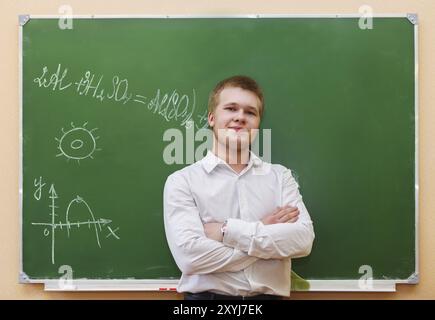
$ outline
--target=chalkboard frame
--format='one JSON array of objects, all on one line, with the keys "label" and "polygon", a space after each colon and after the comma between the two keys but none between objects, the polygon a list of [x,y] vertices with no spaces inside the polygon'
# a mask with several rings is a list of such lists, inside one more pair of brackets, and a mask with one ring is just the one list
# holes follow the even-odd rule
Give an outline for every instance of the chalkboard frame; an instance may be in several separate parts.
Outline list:
[{"label": "chalkboard frame", "polygon": [[[23,27],[31,19],[65,19],[67,16],[57,15],[25,15],[18,15],[19,29],[18,43],[19,47],[19,81],[18,85],[19,91],[19,181],[18,185],[19,201],[19,227],[20,231],[19,238],[20,254],[19,267],[19,283],[45,283],[45,290],[60,291],[175,291],[178,280],[152,280],[148,279],[138,280],[74,280],[70,282],[61,279],[62,273],[59,280],[47,279],[33,279],[27,276],[23,270],[23,222],[23,98]],[[391,292],[396,291],[396,284],[419,284],[419,248],[418,244],[419,234],[419,152],[418,122],[419,118],[419,89],[418,80],[419,76],[418,63],[418,15],[413,13],[405,14],[374,14],[369,17],[375,18],[401,18],[408,19],[410,23],[414,25],[414,64],[415,76],[414,83],[415,137],[415,164],[414,169],[415,177],[415,272],[407,279],[373,280],[370,287],[362,287],[358,280],[308,280],[310,284],[308,291],[338,291]],[[339,19],[368,17],[361,14],[252,14],[244,14],[236,15],[231,15],[72,15],[67,18],[80,19],[141,19],[184,18],[188,19],[203,18],[253,19],[270,18],[335,18]]]}]

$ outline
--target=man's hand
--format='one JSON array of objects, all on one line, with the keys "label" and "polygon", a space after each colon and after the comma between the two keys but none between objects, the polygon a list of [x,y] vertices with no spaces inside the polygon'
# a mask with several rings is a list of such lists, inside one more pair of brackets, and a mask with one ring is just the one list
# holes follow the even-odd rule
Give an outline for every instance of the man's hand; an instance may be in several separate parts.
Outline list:
[{"label": "man's hand", "polygon": [[299,212],[298,208],[287,205],[283,207],[277,207],[275,211],[261,219],[261,222],[265,225],[280,223],[293,223],[297,221],[298,220]]},{"label": "man's hand", "polygon": [[223,236],[221,230],[223,223],[208,223],[204,224],[204,230],[207,237],[208,238],[209,238],[216,241],[221,242],[223,241]]}]

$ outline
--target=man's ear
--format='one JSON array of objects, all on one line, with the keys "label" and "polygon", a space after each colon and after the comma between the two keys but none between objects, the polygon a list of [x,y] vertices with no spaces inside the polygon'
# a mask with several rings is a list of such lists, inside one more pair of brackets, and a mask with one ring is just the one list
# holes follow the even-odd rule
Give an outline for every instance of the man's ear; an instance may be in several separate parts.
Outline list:
[{"label": "man's ear", "polygon": [[208,114],[208,123],[210,128],[213,128],[214,124],[214,113],[210,112]]}]

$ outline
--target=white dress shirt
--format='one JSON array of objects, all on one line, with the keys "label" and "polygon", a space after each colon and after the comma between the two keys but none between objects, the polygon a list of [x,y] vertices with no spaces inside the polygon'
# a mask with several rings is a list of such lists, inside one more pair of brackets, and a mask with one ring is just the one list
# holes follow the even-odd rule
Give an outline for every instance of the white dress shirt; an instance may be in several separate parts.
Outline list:
[{"label": "white dress shirt", "polygon": [[[208,150],[207,157],[172,174],[166,180],[164,191],[164,221],[167,240],[174,258],[182,274],[177,290],[181,292],[198,292],[209,291],[220,294],[248,296],[259,294],[290,295],[291,258],[307,256],[311,251],[314,235],[312,221],[299,193],[299,187],[290,170],[281,165],[271,164],[264,162],[251,152],[249,162],[242,172],[237,173],[224,161]],[[284,223],[265,225],[259,220],[274,211],[276,206],[290,205],[298,208],[300,212],[299,219],[294,223]],[[213,222],[224,222],[228,222],[222,243],[206,237],[203,224]]]}]

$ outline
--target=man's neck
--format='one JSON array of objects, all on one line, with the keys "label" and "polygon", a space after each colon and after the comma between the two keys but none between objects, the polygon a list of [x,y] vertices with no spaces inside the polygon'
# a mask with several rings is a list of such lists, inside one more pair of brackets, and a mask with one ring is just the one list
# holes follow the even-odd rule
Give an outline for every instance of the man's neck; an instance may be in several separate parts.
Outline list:
[{"label": "man's neck", "polygon": [[240,173],[248,164],[250,157],[250,152],[249,148],[241,149],[230,149],[226,146],[219,144],[215,143],[213,146],[212,152],[218,157],[226,162],[235,172]]}]

